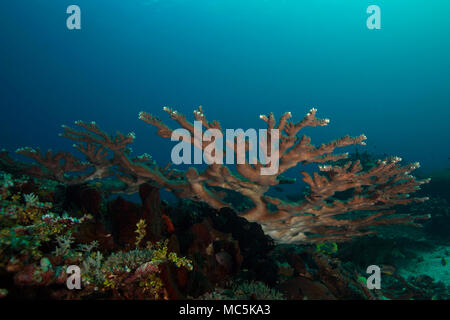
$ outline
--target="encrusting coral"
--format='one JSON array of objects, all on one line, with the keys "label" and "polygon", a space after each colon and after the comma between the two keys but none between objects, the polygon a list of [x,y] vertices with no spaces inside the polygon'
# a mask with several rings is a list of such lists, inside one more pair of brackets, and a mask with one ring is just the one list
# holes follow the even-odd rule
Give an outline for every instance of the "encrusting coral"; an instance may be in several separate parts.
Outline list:
[{"label": "encrusting coral", "polygon": [[[205,202],[215,209],[231,206],[224,199],[226,192],[234,191],[251,200],[253,207],[238,214],[250,221],[259,223],[265,232],[278,242],[285,243],[343,241],[375,232],[370,227],[386,224],[403,224],[416,225],[413,220],[426,217],[391,215],[395,212],[388,209],[394,206],[427,200],[427,198],[416,198],[408,196],[429,180],[418,180],[409,173],[419,167],[418,163],[401,166],[399,157],[392,157],[378,161],[372,168],[363,168],[359,161],[348,162],[340,166],[333,162],[347,158],[347,154],[333,154],[336,148],[360,144],[365,144],[366,137],[362,135],[355,137],[346,136],[316,147],[308,136],[296,136],[304,127],[326,126],[330,120],[316,118],[317,109],[311,109],[304,119],[296,123],[290,121],[291,113],[285,113],[277,123],[272,113],[268,116],[260,116],[267,124],[267,128],[279,130],[279,168],[276,174],[263,175],[259,172],[270,165],[259,162],[255,164],[245,163],[235,165],[237,173],[233,173],[225,164],[211,163],[202,173],[192,167],[185,172],[158,167],[147,154],[132,158],[128,146],[134,141],[134,134],[123,135],[118,133],[114,136],[104,133],[94,122],[88,123],[80,121],[74,122],[81,130],[64,126],[62,136],[75,141],[74,147],[86,156],[87,162],[78,161],[71,153],[59,152],[54,154],[50,151],[44,154],[38,149],[26,148],[18,149],[18,153],[29,157],[36,161],[37,165],[18,164],[3,151],[0,155],[0,161],[3,165],[12,167],[20,165],[24,173],[38,177],[51,179],[69,185],[78,184],[97,179],[116,177],[121,183],[109,191],[135,193],[141,184],[148,183],[174,193],[177,197]],[[302,172],[303,180],[309,187],[309,193],[297,201],[287,201],[266,195],[270,187],[292,182],[281,175],[288,170],[300,164],[318,163],[319,172],[312,173]],[[158,136],[171,139],[173,130],[153,115],[141,111],[138,118],[156,127]],[[195,138],[194,125],[178,112],[165,107],[165,112]],[[208,122],[201,107],[193,112],[195,120],[201,122],[204,128],[223,131],[218,121]],[[190,142],[203,151],[213,142],[198,141],[194,138]],[[249,152],[251,145],[244,142],[245,152]],[[344,193],[348,196],[342,200],[335,195]],[[270,155],[272,149],[267,147],[266,155]],[[269,129],[267,141],[272,138]],[[232,149],[236,156],[237,148]]]}]

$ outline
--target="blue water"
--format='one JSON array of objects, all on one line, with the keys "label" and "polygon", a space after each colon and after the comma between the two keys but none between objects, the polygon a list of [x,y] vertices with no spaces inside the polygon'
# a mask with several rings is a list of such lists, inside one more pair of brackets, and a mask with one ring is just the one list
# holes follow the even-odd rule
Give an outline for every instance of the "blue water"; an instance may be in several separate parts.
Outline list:
[{"label": "blue water", "polygon": [[[195,106],[203,105],[209,120],[220,120],[224,128],[261,128],[264,124],[258,116],[272,111],[278,116],[289,110],[297,121],[313,106],[319,109],[318,115],[331,119],[330,126],[305,130],[314,143],[322,143],[346,134],[357,135],[364,133],[368,136],[367,147],[360,149],[400,156],[409,161],[420,161],[424,169],[431,170],[449,167],[450,122],[450,2],[434,0],[345,1],[321,0],[300,1],[296,0],[139,0],[115,1],[93,0],[49,1],[2,0],[0,4],[0,137],[1,147],[11,150],[24,146],[70,150],[72,143],[58,136],[61,124],[72,124],[74,120],[96,121],[106,131],[136,132],[137,138],[133,148],[136,153],[149,152],[162,166],[169,160],[172,143],[156,136],[155,129],[137,119],[138,112],[144,110],[168,120],[161,107],[168,105],[190,117]],[[66,29],[66,8],[73,3],[79,5],[82,12],[82,30]],[[372,4],[380,5],[382,30],[369,30],[366,26],[366,8]]]}]

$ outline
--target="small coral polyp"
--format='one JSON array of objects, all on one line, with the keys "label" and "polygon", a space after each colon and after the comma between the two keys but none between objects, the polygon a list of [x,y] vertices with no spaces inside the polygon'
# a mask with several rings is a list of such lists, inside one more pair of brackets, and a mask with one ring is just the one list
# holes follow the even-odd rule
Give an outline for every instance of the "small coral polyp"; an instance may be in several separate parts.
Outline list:
[{"label": "small coral polyp", "polygon": [[[36,161],[36,165],[18,164],[3,151],[0,158],[5,165],[21,167],[28,175],[55,180],[66,185],[80,184],[92,180],[115,177],[120,183],[112,192],[135,193],[144,182],[168,190],[180,198],[204,202],[216,209],[232,206],[224,200],[224,191],[234,191],[249,199],[254,204],[251,208],[238,214],[250,221],[259,223],[267,234],[279,243],[313,243],[327,241],[337,242],[350,240],[355,237],[375,233],[371,227],[387,224],[405,224],[418,226],[414,220],[427,218],[426,216],[416,217],[395,215],[392,206],[424,201],[428,198],[417,198],[409,196],[428,180],[418,180],[409,173],[418,167],[417,163],[401,166],[399,157],[390,157],[379,161],[371,169],[363,169],[360,160],[337,165],[347,158],[347,153],[335,154],[336,148],[365,144],[366,136],[362,135],[356,137],[346,136],[316,147],[308,136],[298,136],[299,132],[306,127],[326,126],[330,120],[316,118],[317,109],[312,108],[300,122],[290,122],[291,112],[284,113],[277,123],[273,114],[259,116],[267,125],[269,140],[271,129],[279,129],[279,169],[276,174],[262,175],[260,170],[271,165],[259,162],[236,164],[234,173],[228,166],[216,163],[210,164],[202,173],[193,167],[184,172],[167,167],[161,168],[154,163],[148,155],[132,157],[129,148],[135,137],[134,133],[110,135],[102,131],[95,122],[75,122],[79,129],[64,126],[62,136],[75,141],[74,147],[86,156],[86,161],[80,161],[68,152],[59,152],[54,154],[50,151],[44,154],[38,149],[26,148],[18,149],[18,153],[29,157]],[[281,175],[295,166],[318,163],[318,172],[310,174],[303,170],[303,180],[309,187],[309,192],[296,202],[267,196],[268,188],[292,181]],[[138,118],[156,127],[158,136],[171,139],[173,130],[153,115],[141,111]],[[163,110],[184,129],[194,136],[194,126],[185,116],[166,106]],[[214,129],[223,133],[219,121],[207,121],[204,110],[200,107],[193,112],[194,120],[200,122],[205,129]],[[191,142],[204,151],[211,142],[196,142],[194,138]],[[346,200],[338,200],[334,195],[345,191],[351,195]],[[349,218],[336,218],[344,213],[355,213]],[[245,152],[249,153],[249,145],[245,144]],[[236,147],[231,151],[236,153]]]}]

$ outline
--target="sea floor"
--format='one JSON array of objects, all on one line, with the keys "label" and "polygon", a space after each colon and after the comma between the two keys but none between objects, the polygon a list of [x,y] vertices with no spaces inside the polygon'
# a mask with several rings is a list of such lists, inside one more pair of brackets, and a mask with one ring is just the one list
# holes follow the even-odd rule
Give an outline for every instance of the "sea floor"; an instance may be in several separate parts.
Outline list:
[{"label": "sea floor", "polygon": [[450,245],[445,245],[441,246],[437,246],[431,250],[424,250],[420,249],[415,252],[419,258],[413,262],[404,266],[404,267],[398,270],[399,274],[406,279],[411,276],[425,275],[429,276],[438,282],[443,282],[446,286],[450,286],[450,267],[449,263],[450,259]]}]

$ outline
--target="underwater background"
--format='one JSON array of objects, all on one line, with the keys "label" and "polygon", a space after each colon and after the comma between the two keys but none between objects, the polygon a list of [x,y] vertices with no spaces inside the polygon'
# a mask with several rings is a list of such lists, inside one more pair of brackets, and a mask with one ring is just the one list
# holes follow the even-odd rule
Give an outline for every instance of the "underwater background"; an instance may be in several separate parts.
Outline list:
[{"label": "underwater background", "polygon": [[[439,184],[429,186],[423,193],[431,198],[439,218],[427,229],[430,245],[414,251],[414,258],[402,252],[385,260],[400,259],[402,267],[416,259],[430,263],[419,270],[450,286],[450,277],[447,264],[450,218],[448,203],[439,200],[450,201],[449,179],[450,155],[450,2],[443,0],[369,0],[309,0],[129,0],[125,1],[85,0],[62,1],[48,0],[33,1],[9,0],[0,2],[0,147],[10,151],[26,146],[73,152],[71,142],[58,136],[63,124],[72,125],[75,120],[94,121],[108,132],[136,133],[133,152],[139,154],[146,152],[162,167],[167,163],[174,143],[158,137],[153,129],[138,119],[138,112],[147,111],[167,121],[163,106],[169,106],[190,117],[193,109],[202,104],[210,120],[219,120],[223,128],[264,128],[258,115],[273,112],[278,117],[289,110],[298,121],[313,107],[318,108],[318,116],[331,119],[330,125],[323,128],[308,128],[304,131],[316,145],[348,134],[354,136],[364,133],[368,137],[367,146],[358,146],[358,151],[378,156],[389,155],[400,156],[406,163],[420,161],[419,177],[437,177]],[[362,240],[339,250],[340,259],[358,264],[355,260],[370,245],[392,253],[393,241],[375,240],[369,245]],[[76,3],[81,9],[81,30],[68,30],[66,7]],[[368,6],[374,4],[381,8],[381,30],[369,30],[366,25]],[[409,264],[401,276],[418,275]],[[432,208],[421,205],[417,210],[424,214],[432,214]],[[300,178],[299,168],[288,171],[288,176]],[[281,191],[299,193],[298,189],[289,186]],[[400,246],[408,244],[407,237],[395,241]],[[197,289],[197,296],[206,291]],[[355,152],[354,146],[345,151]]]},{"label": "underwater background", "polygon": [[70,124],[75,120],[96,121],[107,130],[134,131],[137,136],[134,148],[138,152],[149,152],[158,161],[168,161],[171,144],[155,136],[137,117],[138,112],[144,110],[163,117],[162,106],[170,106],[188,115],[197,106],[202,104],[211,119],[219,119],[225,128],[261,128],[262,124],[258,116],[272,112],[279,115],[287,111],[300,118],[312,107],[317,107],[320,115],[331,119],[331,126],[313,132],[316,143],[347,134],[356,135],[364,132],[368,137],[368,150],[400,156],[410,161],[420,161],[427,169],[448,167],[450,136],[448,125],[450,117],[450,5],[445,1],[375,1],[381,8],[382,30],[369,30],[366,26],[366,8],[374,1],[220,1],[216,0],[106,1],[76,1],[82,11],[82,30],[68,30],[65,25],[66,9],[71,1],[38,1],[2,1],[0,9],[1,45],[2,119],[0,135],[3,148],[14,149],[20,146],[38,145],[44,148],[70,148],[64,140],[57,137],[61,124]]}]

